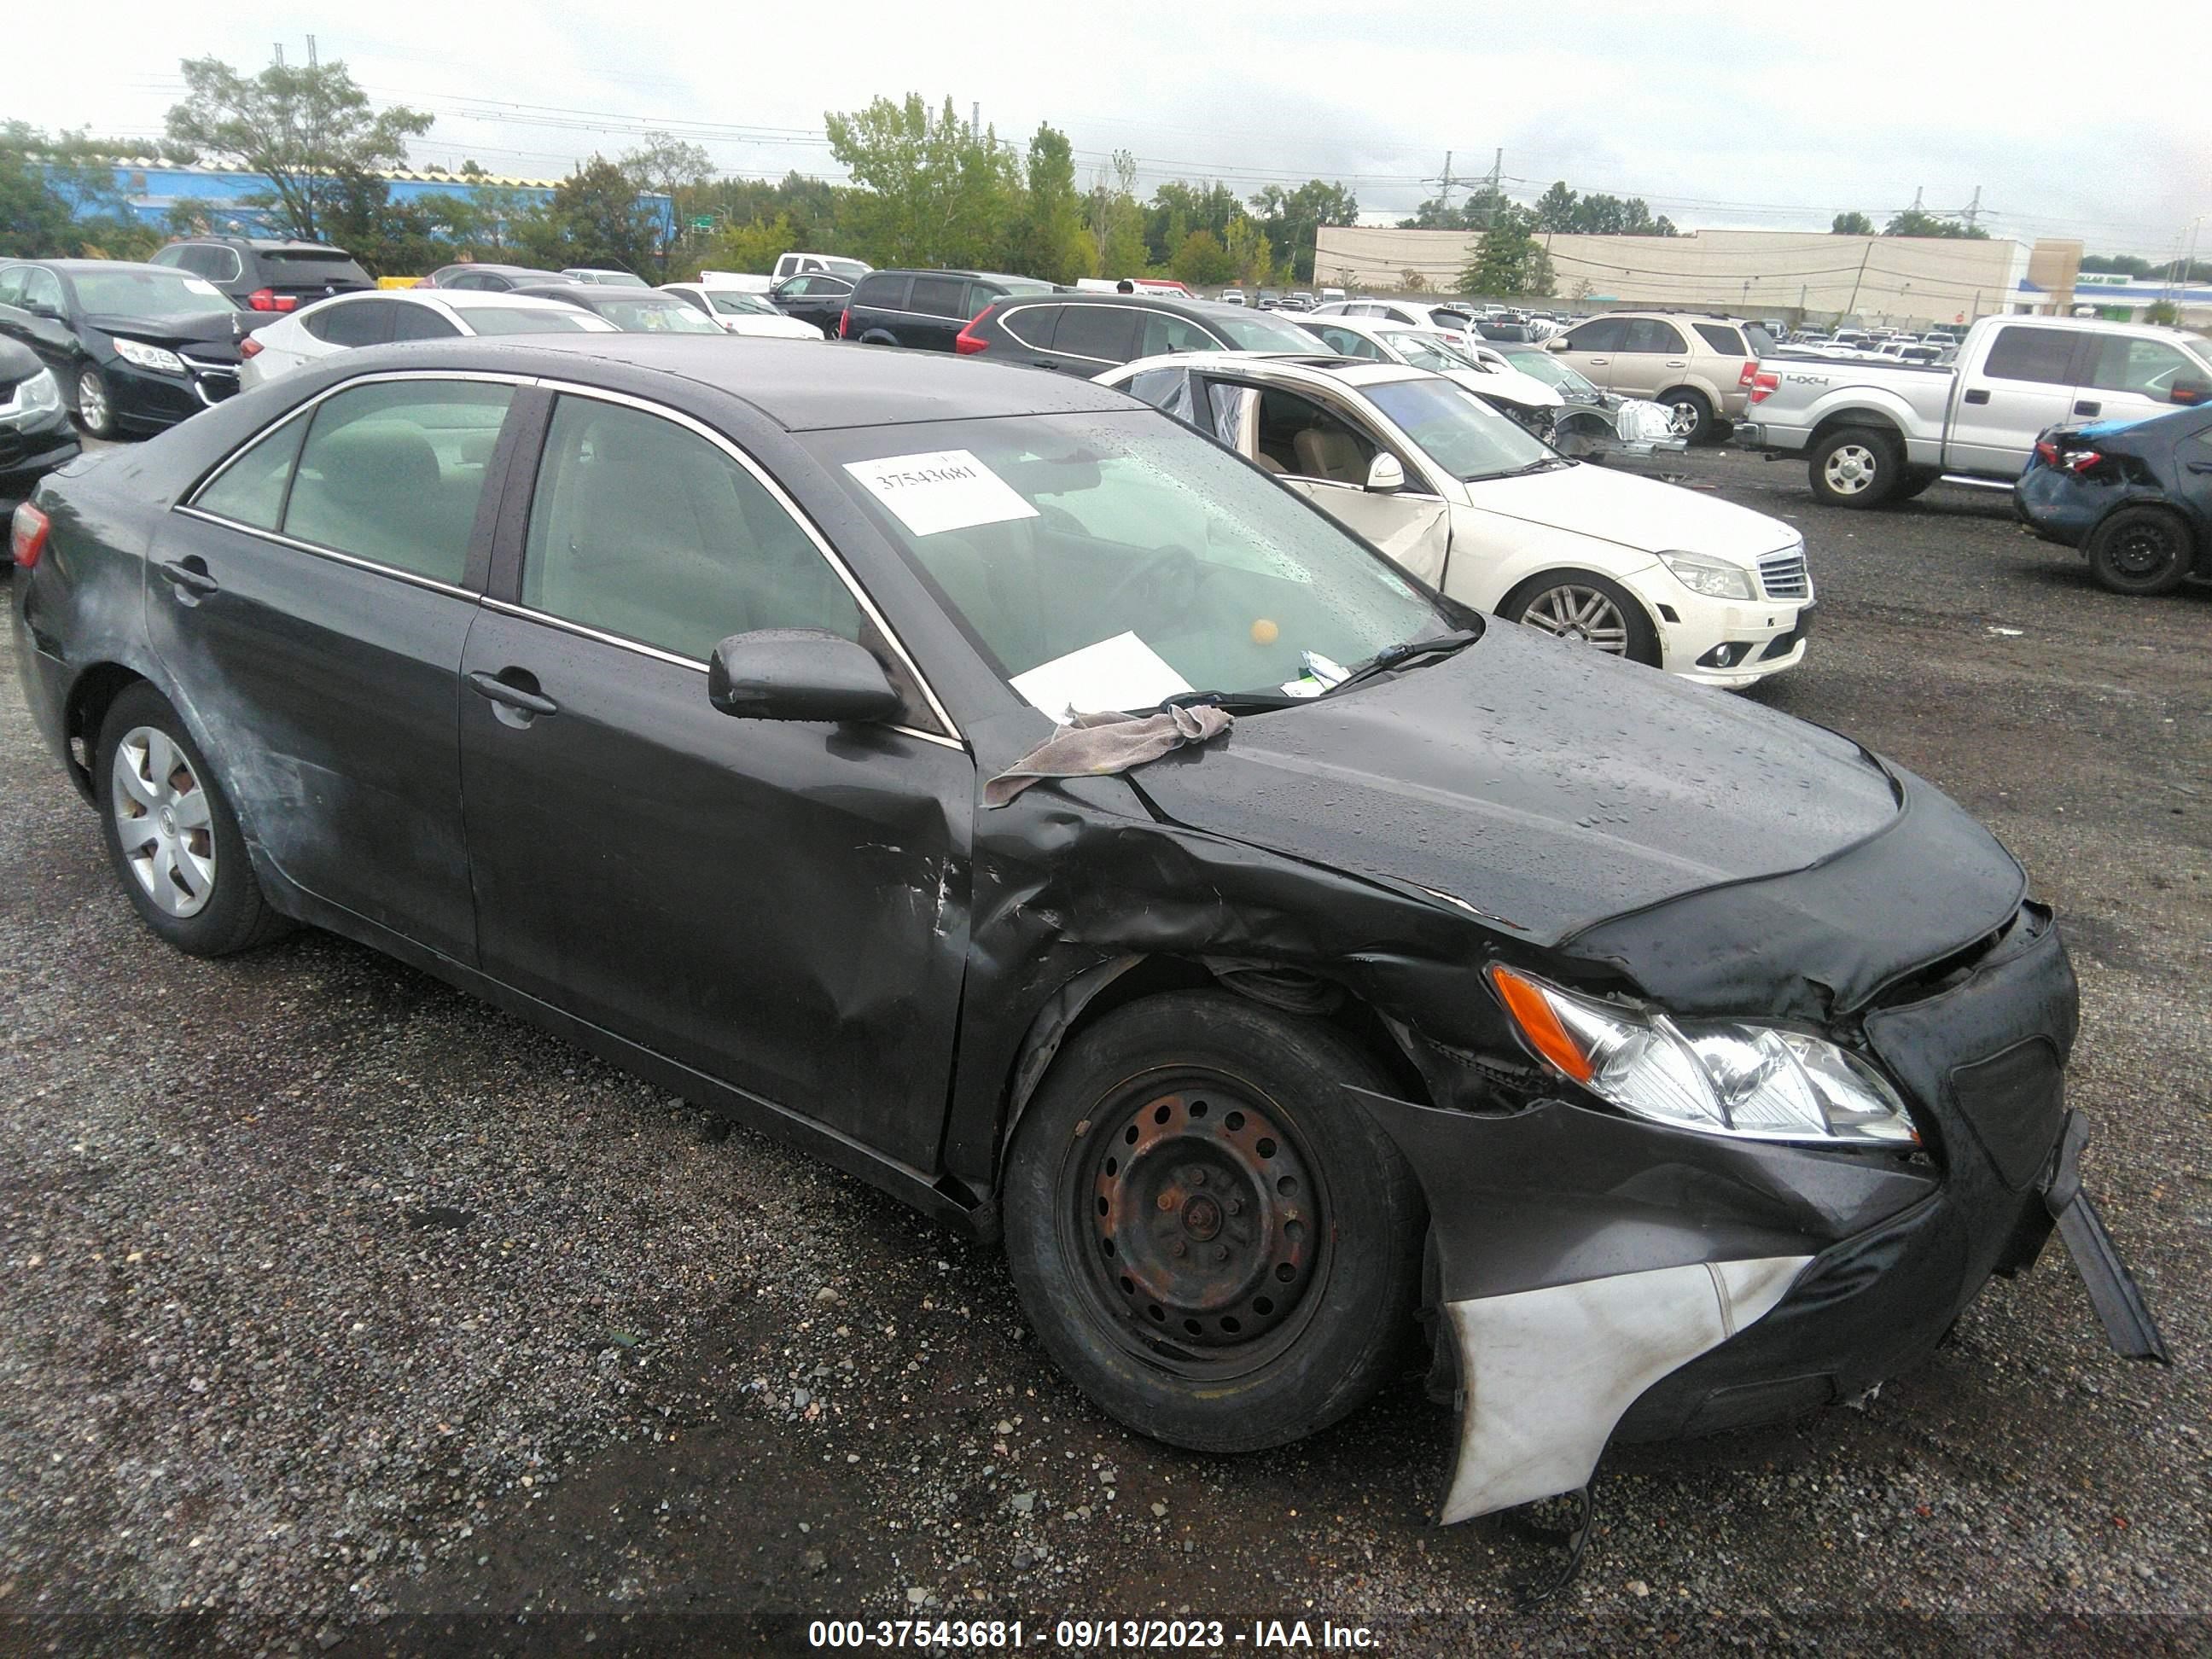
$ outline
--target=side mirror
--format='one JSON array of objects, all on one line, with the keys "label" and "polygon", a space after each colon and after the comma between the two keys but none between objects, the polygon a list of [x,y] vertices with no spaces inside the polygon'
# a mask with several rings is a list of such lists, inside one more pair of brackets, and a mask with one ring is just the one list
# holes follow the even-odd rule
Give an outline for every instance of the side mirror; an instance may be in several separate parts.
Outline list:
[{"label": "side mirror", "polygon": [[55,307],[43,301],[27,299],[21,302],[20,308],[31,315],[50,320],[58,320],[60,313]]},{"label": "side mirror", "polygon": [[2212,382],[2189,377],[2178,377],[2172,385],[2169,394],[2170,401],[2177,405],[2191,406],[2202,404],[2212,398]]},{"label": "side mirror", "polygon": [[709,665],[708,696],[719,712],[742,718],[813,722],[864,722],[890,720],[901,711],[902,702],[878,659],[864,647],[823,629],[769,629],[732,635],[717,645]]},{"label": "side mirror", "polygon": [[1566,336],[1553,336],[1541,342],[1545,349],[1554,352],[1564,352],[1571,349]]},{"label": "side mirror", "polygon": [[1407,479],[1402,465],[1395,456],[1382,452],[1374,458],[1368,472],[1365,486],[1366,490],[1372,493],[1395,493],[1404,488]]}]

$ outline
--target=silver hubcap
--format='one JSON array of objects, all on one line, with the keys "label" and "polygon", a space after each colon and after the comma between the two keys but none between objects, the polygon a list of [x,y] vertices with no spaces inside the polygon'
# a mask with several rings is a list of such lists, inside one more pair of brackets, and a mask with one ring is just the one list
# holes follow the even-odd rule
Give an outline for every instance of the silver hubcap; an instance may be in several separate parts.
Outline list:
[{"label": "silver hubcap", "polygon": [[1833,493],[1848,495],[1863,492],[1873,483],[1879,464],[1873,452],[1860,445],[1842,445],[1831,453],[1824,466],[1824,478]]},{"label": "silver hubcap", "polygon": [[1700,412],[1697,405],[1686,401],[1679,401],[1671,405],[1669,428],[1673,435],[1688,435],[1695,433],[1701,423]]},{"label": "silver hubcap", "polygon": [[183,919],[198,914],[212,896],[216,875],[216,855],[209,804],[204,787],[183,751],[163,732],[143,726],[128,732],[115,751],[111,784],[111,805],[125,861],[145,893],[166,913]]},{"label": "silver hubcap", "polygon": [[1619,607],[1604,593],[1586,586],[1566,583],[1547,590],[1536,597],[1524,611],[1522,621],[1557,637],[1587,644],[1613,655],[1627,654],[1627,627]]},{"label": "silver hubcap", "polygon": [[96,371],[88,370],[81,374],[78,387],[80,414],[87,428],[95,429],[104,428],[107,423],[108,410],[104,385]]}]

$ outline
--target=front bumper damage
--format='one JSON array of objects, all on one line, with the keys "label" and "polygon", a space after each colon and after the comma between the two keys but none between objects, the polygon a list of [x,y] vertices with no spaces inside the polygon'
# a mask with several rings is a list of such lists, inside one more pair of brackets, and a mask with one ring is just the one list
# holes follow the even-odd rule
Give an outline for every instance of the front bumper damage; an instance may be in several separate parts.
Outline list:
[{"label": "front bumper damage", "polygon": [[1402,1149],[1429,1197],[1437,1328],[1457,1367],[1462,1426],[1440,1518],[1447,1524],[1586,1486],[1608,1442],[1692,1436],[1792,1417],[1857,1395],[1924,1360],[1989,1278],[2032,1265],[2056,1224],[2118,1352],[2166,1362],[2158,1330],[2079,1179],[2085,1121],[2063,1106],[2062,1068],[2074,1032],[2074,981],[2057,928],[2012,929],[1985,960],[1921,1000],[1865,1015],[1863,1038],[1907,1097],[1926,1145],[1920,1155],[1758,1142],[1668,1128],[1564,1098],[1540,1099],[1510,1111],[1466,1109],[1480,1089],[1440,1092],[1442,1109],[1363,1092],[1362,1103]]}]

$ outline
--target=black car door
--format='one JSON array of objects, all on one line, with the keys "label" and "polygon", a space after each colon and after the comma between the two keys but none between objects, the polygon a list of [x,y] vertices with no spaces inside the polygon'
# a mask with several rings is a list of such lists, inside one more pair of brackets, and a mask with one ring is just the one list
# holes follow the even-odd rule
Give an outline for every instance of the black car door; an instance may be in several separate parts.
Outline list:
[{"label": "black car door", "polygon": [[[900,317],[895,325],[899,345],[953,352],[956,338],[971,314],[964,304],[969,283],[957,276],[925,275],[914,277],[906,315]],[[988,301],[979,298],[978,308]]]},{"label": "black car door", "polygon": [[966,947],[964,890],[975,779],[972,759],[921,696],[906,725],[839,726],[730,718],[708,702],[706,659],[722,636],[760,628],[824,628],[903,661],[837,565],[763,471],[723,436],[678,412],[567,391],[553,404],[530,499],[511,489],[489,598],[465,656],[460,769],[483,969],[517,989],[920,1170],[936,1163]]},{"label": "black car door", "polygon": [[248,830],[290,881],[322,900],[465,963],[474,960],[474,924],[460,813],[457,713],[461,649],[476,612],[504,459],[500,442],[516,386],[496,378],[392,375],[354,383],[301,410],[242,451],[166,520],[155,542],[146,610],[152,644],[224,761]]},{"label": "black car door", "polygon": [[1065,306],[1056,331],[1048,366],[1088,376],[1127,362],[1137,354],[1139,325],[1144,315],[1137,307],[1110,304],[1071,303]]}]

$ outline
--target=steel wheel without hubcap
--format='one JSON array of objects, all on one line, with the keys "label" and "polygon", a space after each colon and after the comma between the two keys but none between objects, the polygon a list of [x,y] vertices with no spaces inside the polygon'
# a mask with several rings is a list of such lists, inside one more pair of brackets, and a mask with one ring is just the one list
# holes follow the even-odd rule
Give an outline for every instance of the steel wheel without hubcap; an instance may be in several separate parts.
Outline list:
[{"label": "steel wheel without hubcap", "polygon": [[1856,496],[1872,488],[1880,472],[1880,457],[1869,448],[1854,442],[1838,446],[1829,454],[1823,466],[1823,476],[1831,491],[1839,496]]},{"label": "steel wheel without hubcap", "polygon": [[1628,627],[1621,611],[1607,595],[1590,587],[1564,583],[1537,594],[1522,613],[1519,620],[1559,638],[1593,646],[1610,654],[1626,655],[1628,647]]},{"label": "steel wheel without hubcap", "polygon": [[164,913],[181,919],[198,915],[215,891],[216,849],[207,793],[186,756],[163,732],[143,725],[127,731],[115,750],[111,779],[111,808],[124,860],[146,894]]},{"label": "steel wheel without hubcap", "polygon": [[112,412],[104,380],[97,368],[88,367],[80,373],[76,386],[79,418],[85,430],[94,436],[106,436],[111,428]]},{"label": "steel wheel without hubcap", "polygon": [[2169,568],[2176,556],[2180,540],[2175,527],[2148,517],[2134,520],[2108,540],[2105,557],[2115,574],[2135,582],[2156,578]]},{"label": "steel wheel without hubcap", "polygon": [[1133,1080],[1097,1121],[1085,1152],[1066,1164],[1066,1218],[1084,1238],[1090,1292],[1119,1346],[1147,1363],[1188,1377],[1236,1373],[1263,1362],[1298,1335],[1328,1236],[1322,1200],[1306,1155],[1276,1117],[1224,1079],[1187,1073]]}]

